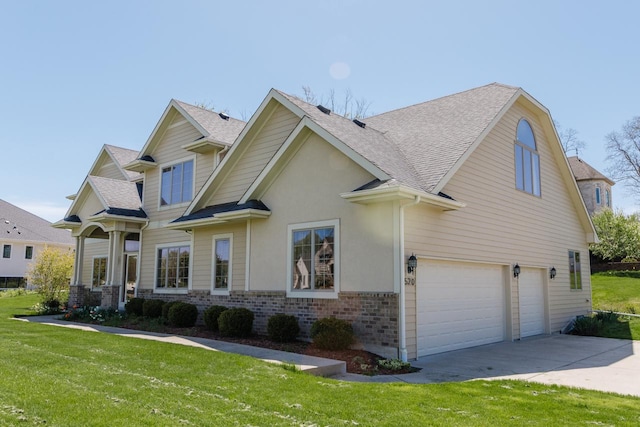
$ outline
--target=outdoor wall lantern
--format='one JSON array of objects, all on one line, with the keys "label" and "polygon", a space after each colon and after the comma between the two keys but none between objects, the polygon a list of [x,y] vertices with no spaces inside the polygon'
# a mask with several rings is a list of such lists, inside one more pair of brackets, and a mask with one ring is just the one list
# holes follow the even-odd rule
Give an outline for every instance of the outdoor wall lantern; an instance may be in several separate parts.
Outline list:
[{"label": "outdoor wall lantern", "polygon": [[555,267],[553,267],[550,269],[549,276],[550,274],[550,279],[552,279],[553,280],[556,276],[557,271],[556,271]]},{"label": "outdoor wall lantern", "polygon": [[514,278],[518,278],[519,274],[520,274],[521,270],[520,266],[516,263],[513,267],[513,270]]},{"label": "outdoor wall lantern", "polygon": [[413,273],[417,266],[417,259],[415,255],[413,254],[408,258],[407,263],[407,270],[409,274]]}]

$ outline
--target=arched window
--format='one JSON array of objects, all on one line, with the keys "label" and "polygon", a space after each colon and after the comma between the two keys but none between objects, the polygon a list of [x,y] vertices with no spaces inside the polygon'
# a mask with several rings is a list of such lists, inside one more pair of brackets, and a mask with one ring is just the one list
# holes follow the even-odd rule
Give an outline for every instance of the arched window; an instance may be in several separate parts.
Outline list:
[{"label": "arched window", "polygon": [[540,171],[539,156],[533,131],[528,121],[522,118],[518,123],[515,147],[515,158],[516,188],[518,189],[540,197]]}]

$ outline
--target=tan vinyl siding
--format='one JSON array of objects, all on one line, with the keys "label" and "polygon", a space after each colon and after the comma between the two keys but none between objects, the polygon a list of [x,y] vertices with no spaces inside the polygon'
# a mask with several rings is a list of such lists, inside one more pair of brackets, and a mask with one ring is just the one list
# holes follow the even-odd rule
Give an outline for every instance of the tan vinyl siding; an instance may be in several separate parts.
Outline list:
[{"label": "tan vinyl siding", "polygon": [[[548,141],[536,116],[520,104],[515,104],[498,123],[442,191],[468,206],[457,211],[442,212],[422,206],[406,209],[405,230],[406,250],[423,256],[495,263],[510,265],[518,263],[523,267],[531,266],[547,269],[554,265],[558,272],[556,279],[550,282],[549,289],[551,331],[559,331],[572,316],[586,313],[590,307],[591,294],[586,233],[578,219],[578,213],[569,196],[570,189],[560,175],[560,165],[552,155]],[[524,116],[533,127],[540,157],[541,197],[534,196],[515,189],[514,142],[517,123]],[[568,249],[579,250],[583,258],[582,267],[583,291],[569,291]],[[512,305],[515,310],[513,324],[517,326],[517,287],[512,279]]]},{"label": "tan vinyl siding", "polygon": [[93,264],[93,257],[108,257],[108,251],[109,241],[106,239],[85,239],[82,278],[82,283],[86,289],[91,289],[92,284]]},{"label": "tan vinyl siding", "polygon": [[340,290],[347,292],[394,292],[393,269],[393,204],[363,205],[351,203],[341,198],[340,193],[351,191],[371,180],[372,176],[319,137],[312,134],[270,186],[262,200],[273,212],[267,220],[252,220],[250,290],[287,290],[287,271],[292,266],[287,258],[288,234],[287,225],[316,221],[339,220],[340,234]]},{"label": "tan vinyl siding", "polygon": [[104,207],[95,194],[92,189],[86,192],[87,196],[83,203],[81,205],[81,209],[76,214],[85,222],[90,217],[104,210]]},{"label": "tan vinyl siding", "polygon": [[100,166],[96,175],[101,177],[119,180],[125,180],[125,177],[119,168],[112,162],[104,162],[106,163]]},{"label": "tan vinyl siding", "polygon": [[408,286],[404,286],[405,296],[405,316],[406,346],[408,357],[414,360],[417,356],[417,332],[416,287],[415,285],[410,285]]},{"label": "tan vinyl siding", "polygon": [[243,222],[234,224],[203,228],[198,228],[194,230],[194,245],[193,256],[194,266],[192,276],[192,289],[197,290],[210,290],[212,286],[213,239],[213,235],[232,234],[232,238],[233,252],[231,256],[232,272],[232,279],[231,290],[240,291],[245,289],[246,241],[246,224]]},{"label": "tan vinyl siding", "polygon": [[217,192],[206,204],[210,205],[238,201],[292,131],[300,119],[287,109],[279,105],[268,121],[258,133],[251,143],[246,145],[246,152],[238,161]]},{"label": "tan vinyl siding", "polygon": [[211,174],[215,165],[215,153],[205,154],[195,154],[180,147],[186,144],[191,143],[202,136],[197,130],[180,115],[176,114],[157,144],[152,155],[154,159],[159,166],[146,171],[144,185],[144,209],[153,221],[173,220],[182,215],[187,208],[188,203],[159,208],[161,173],[162,166],[168,166],[179,162],[194,159],[194,186],[193,193],[194,197]]}]

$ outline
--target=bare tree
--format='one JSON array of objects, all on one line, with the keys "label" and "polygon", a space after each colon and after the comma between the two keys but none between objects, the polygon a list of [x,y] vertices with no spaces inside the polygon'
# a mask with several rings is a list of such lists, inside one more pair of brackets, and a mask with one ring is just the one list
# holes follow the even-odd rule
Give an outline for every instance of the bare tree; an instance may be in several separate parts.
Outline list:
[{"label": "bare tree", "polygon": [[327,95],[320,97],[315,94],[309,86],[303,86],[303,99],[310,104],[320,104],[330,109],[335,113],[351,119],[361,119],[367,117],[369,114],[368,110],[372,103],[364,98],[355,99],[350,89],[347,89],[341,99],[337,99],[335,90],[331,89]]},{"label": "bare tree", "polygon": [[626,122],[619,133],[615,131],[608,134],[605,138],[607,145],[608,154],[607,159],[611,165],[608,172],[613,179],[624,182],[627,186],[635,190],[640,190],[640,115]]},{"label": "bare tree", "polygon": [[554,123],[564,151],[568,156],[570,151],[575,151],[575,155],[578,156],[580,151],[586,147],[586,143],[578,138],[578,131],[572,128],[564,129],[559,122],[554,120]]}]

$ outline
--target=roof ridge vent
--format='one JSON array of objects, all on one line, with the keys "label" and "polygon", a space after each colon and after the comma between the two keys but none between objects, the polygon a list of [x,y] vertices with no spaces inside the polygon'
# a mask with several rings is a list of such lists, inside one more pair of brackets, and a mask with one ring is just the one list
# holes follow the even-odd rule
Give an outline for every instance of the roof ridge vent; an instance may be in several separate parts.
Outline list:
[{"label": "roof ridge vent", "polygon": [[353,123],[354,123],[360,127],[364,129],[365,127],[366,129],[366,123],[363,122],[357,119],[353,119]]},{"label": "roof ridge vent", "polygon": [[317,108],[324,113],[330,116],[331,110],[325,107],[320,104],[316,106],[318,107]]},{"label": "roof ridge vent", "polygon": [[228,121],[230,117],[230,116],[224,113],[225,112],[221,112],[217,114],[224,120],[227,120]]}]

